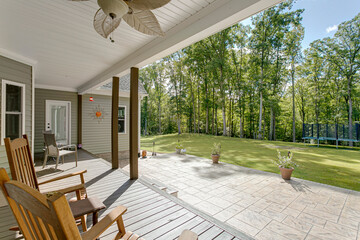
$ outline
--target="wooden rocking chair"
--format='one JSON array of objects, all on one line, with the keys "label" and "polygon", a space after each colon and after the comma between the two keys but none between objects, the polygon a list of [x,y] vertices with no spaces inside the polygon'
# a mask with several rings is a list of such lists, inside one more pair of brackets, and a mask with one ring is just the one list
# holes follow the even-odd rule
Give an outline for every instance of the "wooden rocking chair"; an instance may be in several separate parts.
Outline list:
[{"label": "wooden rocking chair", "polygon": [[68,145],[60,147],[58,147],[58,145],[56,141],[55,134],[52,133],[47,131],[48,132],[43,132],[45,145],[45,149],[43,167],[44,168],[49,157],[53,157],[56,158],[56,164],[55,169],[57,169],[60,157],[62,160],[63,165],[64,163],[64,159],[66,155],[75,154],[75,165],[77,168],[78,162],[77,146],[75,145]]},{"label": "wooden rocking chair", "polygon": [[[86,170],[68,174],[38,183],[35,171],[34,164],[30,150],[30,147],[27,135],[23,135],[23,138],[19,138],[12,141],[8,138],[4,139],[7,155],[8,160],[10,168],[12,179],[19,181],[39,191],[40,191],[39,185],[41,185],[76,176],[80,176],[80,184],[65,188],[50,190],[53,191],[60,192],[64,194],[74,192],[76,193],[77,201],[87,197],[86,189],[85,185],[84,174],[88,171]],[[83,230],[86,231],[86,216],[80,217]]]},{"label": "wooden rocking chair", "polygon": [[[34,189],[18,181],[10,180],[4,168],[0,168],[0,185],[4,194],[19,225],[25,239],[62,239],[81,240],[79,239],[92,240],[97,238],[116,221],[118,227],[118,231],[114,239],[130,240],[145,240],[137,235],[127,231],[126,233],[122,216],[127,210],[125,206],[119,206],[114,209],[107,215],[89,230],[81,234],[80,233],[72,216],[71,210],[65,197],[62,193],[54,192],[46,196],[41,194]],[[189,230],[184,230],[178,240],[197,240],[197,235]]]},{"label": "wooden rocking chair", "polygon": [[103,232],[115,222],[117,222],[119,231],[116,235],[115,239],[135,239],[139,239],[130,232],[126,232],[122,218],[127,209],[123,206],[119,206],[113,210],[106,216],[89,230],[81,234],[78,229],[67,201],[64,195],[58,192],[53,192],[46,196],[32,188],[18,181],[10,180],[5,170],[6,169],[0,168],[0,184],[3,192],[10,206],[25,239],[69,239],[73,240],[82,239],[95,239],[100,236]]}]

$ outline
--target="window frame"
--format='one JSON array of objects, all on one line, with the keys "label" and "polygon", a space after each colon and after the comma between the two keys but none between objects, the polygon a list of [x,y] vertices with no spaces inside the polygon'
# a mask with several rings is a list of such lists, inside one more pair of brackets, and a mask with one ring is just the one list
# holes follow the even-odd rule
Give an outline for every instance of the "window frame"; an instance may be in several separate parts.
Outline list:
[{"label": "window frame", "polygon": [[[127,134],[127,130],[126,132],[127,126],[126,128],[127,124],[126,126],[127,122],[127,107],[124,105],[118,105],[118,109],[120,107],[124,107],[124,111],[125,115],[123,116],[125,116],[124,121],[124,132],[119,132],[119,128],[118,130],[118,134],[124,135],[122,134]],[[119,117],[118,115],[118,119],[119,121]]]},{"label": "window frame", "polygon": [[2,87],[1,91],[2,95],[1,108],[1,145],[4,145],[5,132],[6,128],[6,113],[7,115],[6,108],[6,87],[7,85],[11,85],[21,87],[21,95],[22,99],[21,104],[22,102],[21,111],[21,122],[22,120],[21,127],[21,131],[20,138],[24,133],[25,135],[25,122],[26,118],[25,105],[25,98],[26,86],[25,84],[2,79]]}]

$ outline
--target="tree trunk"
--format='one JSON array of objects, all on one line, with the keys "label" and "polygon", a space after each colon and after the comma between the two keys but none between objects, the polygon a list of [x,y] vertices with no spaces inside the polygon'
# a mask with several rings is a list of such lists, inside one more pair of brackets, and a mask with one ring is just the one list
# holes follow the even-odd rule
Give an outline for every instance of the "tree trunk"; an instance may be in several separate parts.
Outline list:
[{"label": "tree trunk", "polygon": [[213,105],[212,110],[213,108],[212,119],[212,135],[214,135],[215,131],[215,99],[214,95],[215,97],[215,91],[213,86]]},{"label": "tree trunk", "polygon": [[198,127],[197,125],[198,130],[197,131],[199,135],[200,131],[200,88],[199,79],[198,81],[198,86],[197,84],[198,89],[197,94],[198,95],[197,98],[198,102],[197,100],[198,104],[197,103],[198,107],[197,105],[198,108],[198,116],[197,120],[198,124],[197,123]]},{"label": "tree trunk", "polygon": [[[347,91],[348,89],[348,96],[349,112],[348,117],[349,115],[349,139],[351,139],[353,138],[352,129],[352,105],[351,88],[351,78],[348,78]],[[353,142],[351,141],[349,141],[349,146],[353,147]]]},{"label": "tree trunk", "polygon": [[223,101],[222,108],[223,126],[223,134],[221,135],[226,136],[227,132],[226,134],[227,130],[226,132],[226,115],[225,104]]},{"label": "tree trunk", "polygon": [[217,136],[218,135],[217,122],[217,105],[215,108],[215,135]]},{"label": "tree trunk", "polygon": [[178,124],[177,123],[178,126],[178,133],[180,136],[181,132],[181,120],[179,116],[178,117],[178,122],[177,120]]},{"label": "tree trunk", "polygon": [[193,132],[196,133],[196,116],[195,101],[193,92],[192,90],[192,95],[193,111]]},{"label": "tree trunk", "polygon": [[273,120],[274,114],[273,106],[271,106],[270,109],[270,123],[269,136],[269,140],[272,141],[273,139],[274,122]]},{"label": "tree trunk", "polygon": [[207,135],[209,132],[209,106],[208,91],[207,81],[205,78],[205,96],[206,100],[205,98],[206,104],[206,122],[205,131]]},{"label": "tree trunk", "polygon": [[242,116],[241,97],[240,92],[239,95],[238,101],[239,109],[239,124],[240,134],[240,138],[243,138],[243,125]]},{"label": "tree trunk", "polygon": [[233,111],[234,99],[231,99],[231,127],[230,136],[231,138],[234,134],[235,133],[234,124]]},{"label": "tree trunk", "polygon": [[158,101],[159,101],[158,104],[159,115],[158,118],[159,116],[158,122],[159,120],[159,127],[158,131],[160,135],[161,133],[161,98],[159,98]]},{"label": "tree trunk", "polygon": [[292,103],[293,119],[293,142],[296,142],[296,133],[295,116],[295,95],[294,78],[295,71],[294,66],[294,64],[291,65],[292,71],[291,75],[292,81]]},{"label": "tree trunk", "polygon": [[144,103],[145,107],[145,111],[144,122],[144,134],[146,137],[147,133],[147,125],[148,109],[148,98],[146,95],[145,100],[145,105]]},{"label": "tree trunk", "polygon": [[260,89],[260,99],[259,114],[259,126],[258,139],[262,139],[262,134],[261,136],[262,128],[262,117],[263,99],[262,92]]}]

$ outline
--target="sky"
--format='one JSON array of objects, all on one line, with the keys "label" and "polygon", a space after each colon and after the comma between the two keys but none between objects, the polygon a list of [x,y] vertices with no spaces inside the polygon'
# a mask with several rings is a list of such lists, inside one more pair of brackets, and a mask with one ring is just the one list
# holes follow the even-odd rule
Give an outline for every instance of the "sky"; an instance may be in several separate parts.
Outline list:
[{"label": "sky", "polygon": [[[336,31],[339,24],[343,22],[351,19],[360,12],[360,0],[297,0],[294,4],[293,9],[305,9],[303,15],[303,19],[302,23],[305,29],[305,33],[304,38],[302,45],[303,49],[307,48],[312,41],[326,37],[332,37]],[[251,23],[251,19],[247,19],[241,22],[246,25]]]}]

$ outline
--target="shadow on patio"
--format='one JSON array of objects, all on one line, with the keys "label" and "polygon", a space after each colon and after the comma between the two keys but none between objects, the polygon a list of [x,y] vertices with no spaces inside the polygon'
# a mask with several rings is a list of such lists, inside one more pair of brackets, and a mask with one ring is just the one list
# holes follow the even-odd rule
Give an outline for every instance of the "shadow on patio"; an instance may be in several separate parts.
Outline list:
[{"label": "shadow on patio", "polygon": [[[36,161],[36,169],[39,174],[39,182],[44,181],[53,177],[81,170],[86,169],[85,180],[89,197],[96,196],[106,205],[106,209],[99,212],[99,220],[114,208],[119,205],[126,206],[128,210],[124,215],[124,221],[126,229],[136,233],[146,239],[176,239],[184,229],[190,229],[199,235],[199,239],[212,239],[218,237],[225,239],[251,239],[246,235],[240,232],[195,209],[191,206],[180,200],[167,194],[141,179],[135,181],[129,180],[129,176],[122,170],[113,170],[108,162],[100,158],[98,158],[80,149],[78,165],[76,169],[73,159],[70,157],[65,158],[65,164],[60,164],[57,171],[53,170],[54,162],[48,161],[49,165],[44,169],[42,169],[42,161]],[[0,208],[1,217],[0,224],[0,239],[15,239],[15,233],[8,231],[8,228],[16,224],[9,208],[6,206]],[[65,180],[47,184],[40,190],[45,191],[50,190],[55,187],[65,187],[78,182],[78,177],[75,177],[71,180]],[[101,239],[112,239],[117,229],[116,224],[111,227],[102,235]],[[89,216],[87,223],[89,227],[93,224]]]}]

